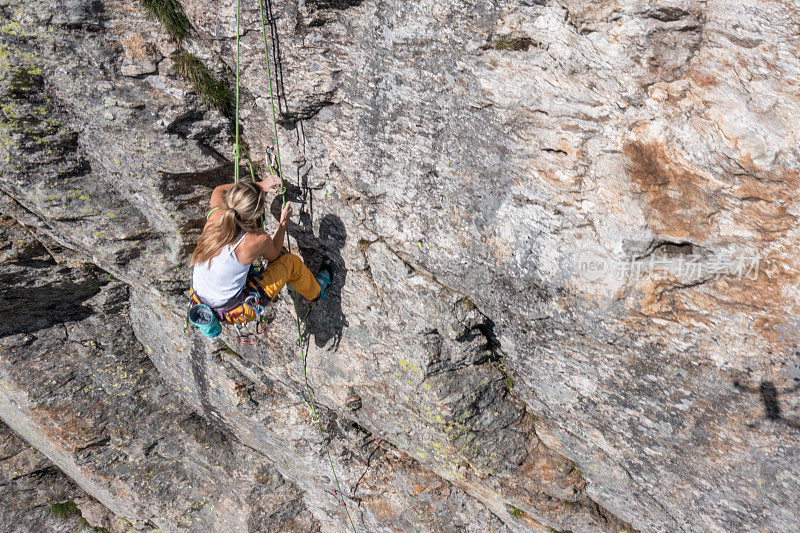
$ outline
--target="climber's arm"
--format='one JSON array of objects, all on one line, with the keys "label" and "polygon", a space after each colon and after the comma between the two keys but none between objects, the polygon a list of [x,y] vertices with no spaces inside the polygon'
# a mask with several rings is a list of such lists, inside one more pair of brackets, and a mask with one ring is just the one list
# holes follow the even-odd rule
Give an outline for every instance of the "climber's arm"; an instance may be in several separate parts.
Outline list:
[{"label": "climber's arm", "polygon": [[235,185],[232,183],[218,186],[213,190],[210,200],[210,204],[211,208],[220,207],[224,205],[225,194]]},{"label": "climber's arm", "polygon": [[[282,242],[280,242],[276,245],[274,239],[267,236],[262,245],[261,251],[261,255],[268,261],[272,261],[279,257],[282,247]],[[278,233],[282,233],[281,229],[276,232],[276,236],[278,236]]]},{"label": "climber's arm", "polygon": [[267,238],[262,245],[261,252],[265,259],[271,261],[277,258],[281,252],[289,219],[292,213],[291,204],[287,202],[283,207],[278,229],[271,239]]}]

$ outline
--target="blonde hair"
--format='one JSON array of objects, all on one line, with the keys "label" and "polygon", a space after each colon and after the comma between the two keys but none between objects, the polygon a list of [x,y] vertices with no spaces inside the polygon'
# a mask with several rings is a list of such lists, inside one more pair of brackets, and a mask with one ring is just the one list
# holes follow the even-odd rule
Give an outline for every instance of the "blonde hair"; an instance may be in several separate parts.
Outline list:
[{"label": "blonde hair", "polygon": [[249,233],[258,231],[258,219],[264,211],[266,202],[266,196],[264,190],[253,182],[246,182],[242,181],[233,186],[225,195],[224,205],[220,207],[222,215],[219,221],[207,227],[200,236],[192,256],[191,265],[197,264],[208,263],[221,252],[224,246],[232,244],[242,232]]}]

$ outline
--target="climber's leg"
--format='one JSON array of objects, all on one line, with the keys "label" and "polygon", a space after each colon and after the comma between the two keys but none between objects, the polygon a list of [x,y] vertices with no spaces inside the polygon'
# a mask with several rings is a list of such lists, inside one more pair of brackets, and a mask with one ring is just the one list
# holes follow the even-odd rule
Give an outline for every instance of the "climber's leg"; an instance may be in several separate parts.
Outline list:
[{"label": "climber's leg", "polygon": [[287,282],[301,295],[308,300],[314,300],[320,293],[320,287],[313,275],[298,256],[290,253],[286,253],[270,263],[261,274],[262,278],[258,282],[270,299],[274,299]]}]

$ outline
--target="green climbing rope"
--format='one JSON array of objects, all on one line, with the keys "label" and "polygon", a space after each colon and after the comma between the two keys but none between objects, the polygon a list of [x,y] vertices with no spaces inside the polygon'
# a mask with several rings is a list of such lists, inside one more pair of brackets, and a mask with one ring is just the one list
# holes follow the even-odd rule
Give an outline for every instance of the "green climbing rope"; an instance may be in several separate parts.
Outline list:
[{"label": "green climbing rope", "polygon": [[[307,374],[307,347],[303,338],[304,334],[303,327],[309,314],[314,307],[310,307],[303,318],[300,317],[297,295],[293,293],[293,298],[304,382],[307,399],[306,403],[319,431],[326,455],[333,475],[337,490],[337,494],[345,509],[349,523],[353,531],[357,531],[351,516],[341,488],[313,397]],[[286,191],[282,169],[279,146],[274,92],[272,83],[271,64],[269,57],[263,0],[259,0],[259,4],[263,41],[269,87],[276,160],[278,173],[280,180],[282,205],[286,205]],[[242,153],[240,142],[239,117],[240,73],[240,0],[236,0],[236,45],[235,140],[233,149],[234,157],[234,182],[238,184],[239,176],[239,164]],[[248,159],[251,178],[255,181],[253,166],[248,153]],[[287,249],[291,252],[291,244],[287,231],[286,236]]]},{"label": "green climbing rope", "polygon": [[239,167],[241,152],[239,142],[239,97],[240,93],[239,86],[239,77],[240,71],[239,67],[240,61],[240,0],[237,0],[236,9],[236,76],[235,99],[235,139],[233,148],[234,160],[234,183],[238,183],[239,179]]}]

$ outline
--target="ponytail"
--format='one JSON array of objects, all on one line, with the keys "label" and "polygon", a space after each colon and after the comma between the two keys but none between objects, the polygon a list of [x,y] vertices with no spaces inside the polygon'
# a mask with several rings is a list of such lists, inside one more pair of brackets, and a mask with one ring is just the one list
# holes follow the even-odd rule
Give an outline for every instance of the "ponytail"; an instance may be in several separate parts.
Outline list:
[{"label": "ponytail", "polygon": [[225,205],[221,206],[222,216],[218,221],[207,226],[199,238],[191,260],[191,265],[208,263],[221,252],[225,246],[234,243],[241,233],[251,233],[257,231],[257,222],[265,207],[265,193],[257,184],[248,182],[240,182],[227,192],[225,198]]}]

